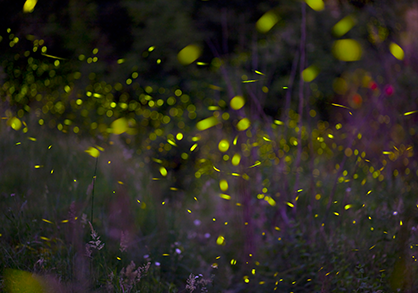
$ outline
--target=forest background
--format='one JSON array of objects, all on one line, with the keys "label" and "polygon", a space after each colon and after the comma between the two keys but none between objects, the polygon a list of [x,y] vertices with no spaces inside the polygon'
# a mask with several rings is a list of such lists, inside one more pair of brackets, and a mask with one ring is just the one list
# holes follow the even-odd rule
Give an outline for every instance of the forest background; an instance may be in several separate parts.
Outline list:
[{"label": "forest background", "polygon": [[1,288],[8,292],[19,292],[29,286],[36,292],[55,292],[59,290],[125,292],[259,292],[412,292],[416,288],[417,218],[417,142],[418,32],[418,7],[414,1],[338,1],[334,0],[278,1],[115,1],[31,1],[2,1],[0,32],[1,64],[0,72],[1,120],[0,128],[1,256]]}]

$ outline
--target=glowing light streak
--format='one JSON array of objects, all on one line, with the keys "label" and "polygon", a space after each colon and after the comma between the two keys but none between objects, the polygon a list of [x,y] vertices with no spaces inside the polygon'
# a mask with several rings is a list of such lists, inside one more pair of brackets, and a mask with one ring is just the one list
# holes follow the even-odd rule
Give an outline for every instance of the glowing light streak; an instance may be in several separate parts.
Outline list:
[{"label": "glowing light streak", "polygon": [[174,140],[170,139],[168,139],[167,142],[172,145],[176,147],[177,147],[177,145]]},{"label": "glowing light streak", "polygon": [[237,154],[233,154],[235,155],[233,156],[231,162],[232,160],[232,165],[236,166],[239,165],[241,159],[241,155],[239,153],[235,153]]},{"label": "glowing light streak", "polygon": [[29,0],[25,1],[23,8],[23,12],[25,13],[29,13],[33,12],[35,7],[37,3],[37,0]]},{"label": "glowing light streak", "polygon": [[223,245],[225,243],[225,239],[224,236],[220,235],[220,237],[219,235],[216,241],[217,245]]},{"label": "glowing light streak", "polygon": [[235,97],[231,99],[230,104],[231,108],[235,110],[239,110],[240,109],[244,106],[245,102],[244,98],[241,96],[235,96]]},{"label": "glowing light streak", "polygon": [[402,48],[398,45],[395,43],[391,42],[389,46],[389,49],[391,53],[395,58],[399,60],[403,60],[404,58],[404,52]]},{"label": "glowing light streak", "polygon": [[414,111],[407,112],[402,115],[407,116],[418,112],[418,110],[414,110]]},{"label": "glowing light streak", "polygon": [[306,82],[310,82],[314,80],[317,76],[319,73],[319,69],[314,65],[312,65],[302,71],[302,79]]},{"label": "glowing light streak", "polygon": [[197,148],[198,144],[196,143],[192,145],[190,149],[191,153],[192,152]]},{"label": "glowing light streak", "polygon": [[340,104],[332,103],[331,104],[332,106],[339,107],[347,109],[351,110],[350,109],[350,108],[346,106]]},{"label": "glowing light streak", "polygon": [[335,24],[333,28],[332,27],[332,32],[336,37],[340,37],[342,36],[352,29],[352,28],[356,23],[356,21],[352,16],[348,15]]},{"label": "glowing light streak", "polygon": [[84,151],[89,154],[91,156],[95,158],[97,158],[100,154],[99,150],[94,147],[90,147],[86,150]]},{"label": "glowing light streak", "polygon": [[59,56],[50,55],[45,53],[41,53],[41,55],[42,55],[49,58],[61,60],[67,60],[66,58],[58,57]]},{"label": "glowing light streak", "polygon": [[218,145],[218,149],[222,152],[226,152],[229,148],[229,143],[226,139],[222,139],[219,143]]},{"label": "glowing light streak", "polygon": [[239,131],[243,131],[249,128],[251,124],[249,119],[248,118],[244,118],[240,120],[237,124],[237,128]]},{"label": "glowing light streak", "polygon": [[183,65],[188,65],[192,63],[198,59],[202,52],[201,48],[197,45],[193,44],[187,46],[180,51],[177,56],[179,62]]},{"label": "glowing light streak", "polygon": [[220,193],[222,194],[219,194],[220,197],[226,200],[230,200],[231,198],[231,196],[226,194]]},{"label": "glowing light streak", "polygon": [[276,204],[276,203],[274,199],[268,196],[265,196],[264,199],[266,201],[270,204],[268,205],[275,206]]},{"label": "glowing light streak", "polygon": [[276,23],[280,20],[280,17],[273,11],[271,10],[267,12],[256,22],[256,28],[259,32],[264,33],[266,33],[271,30]]},{"label": "glowing light streak", "polygon": [[225,179],[221,179],[219,185],[221,190],[224,191],[228,190],[228,183]]},{"label": "glowing light streak", "polygon": [[200,121],[196,124],[197,129],[201,131],[208,129],[218,124],[218,121],[216,117],[212,116],[210,117],[209,117]]},{"label": "glowing light streak", "polygon": [[13,129],[17,131],[18,130],[22,127],[22,123],[17,117],[13,117],[8,120],[8,125],[12,127]]},{"label": "glowing light streak", "polygon": [[321,11],[323,10],[325,6],[323,0],[305,0],[306,4],[312,9],[316,11]]},{"label": "glowing light streak", "polygon": [[119,135],[127,131],[129,126],[128,123],[127,119],[122,117],[112,122],[111,126],[112,132],[113,133],[117,135]]},{"label": "glowing light streak", "polygon": [[334,42],[332,49],[332,52],[335,58],[339,60],[348,62],[360,60],[362,55],[362,49],[360,44],[358,41],[351,39],[342,39]]},{"label": "glowing light streak", "polygon": [[167,176],[168,172],[167,173],[166,167],[165,169],[162,165],[159,169],[160,172],[162,176],[165,176],[163,177]]}]

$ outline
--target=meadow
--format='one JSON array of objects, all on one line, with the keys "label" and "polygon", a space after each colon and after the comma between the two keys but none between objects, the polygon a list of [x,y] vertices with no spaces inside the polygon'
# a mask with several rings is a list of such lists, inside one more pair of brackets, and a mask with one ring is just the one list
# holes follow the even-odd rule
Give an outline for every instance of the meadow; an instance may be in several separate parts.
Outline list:
[{"label": "meadow", "polygon": [[[0,123],[0,290],[6,292],[392,292],[415,292],[418,285],[416,258],[418,246],[417,190],[418,163],[416,153],[417,117],[415,64],[410,47],[397,45],[397,36],[362,9],[328,7],[325,11],[323,0],[282,4],[283,10],[262,8],[263,12],[241,37],[249,41],[241,48],[221,54],[209,37],[205,47],[188,40],[172,47],[147,42],[145,32],[140,46],[117,58],[92,41],[84,43],[67,58],[50,53],[48,40],[32,34],[20,35],[9,27],[0,38],[2,48]],[[403,39],[416,35],[407,23]],[[390,4],[377,9],[391,12]],[[387,23],[398,29],[402,25]],[[83,27],[83,19],[75,22]]]},{"label": "meadow", "polygon": [[[318,128],[311,130],[304,126],[303,152],[296,172],[295,165],[298,149],[294,142],[296,120],[289,120],[287,130],[288,139],[275,140],[259,130],[246,142],[256,148],[260,160],[251,162],[251,154],[241,145],[241,152],[233,150],[235,139],[220,129],[208,129],[189,136],[159,144],[181,149],[190,156],[196,151],[195,158],[174,169],[165,164],[174,162],[175,156],[156,156],[153,148],[141,153],[125,142],[131,136],[124,134],[111,134],[107,140],[83,138],[77,135],[42,129],[36,122],[27,122],[28,132],[13,130],[3,119],[1,146],[2,226],[1,235],[2,290],[21,293],[24,287],[40,288],[29,292],[57,292],[58,288],[64,292],[140,292],[206,292],[253,292],[259,290],[285,292],[387,292],[400,288],[407,292],[415,287],[416,219],[416,172],[405,163],[413,156],[412,147],[403,145],[369,160],[361,136],[357,133],[348,147],[342,147],[347,136],[343,126],[338,130],[326,122],[318,121]],[[272,130],[279,134],[287,126],[272,124]],[[231,148],[218,143],[217,137],[222,137]],[[236,165],[233,158],[237,154],[242,158]],[[213,152],[205,153],[205,146]]]}]

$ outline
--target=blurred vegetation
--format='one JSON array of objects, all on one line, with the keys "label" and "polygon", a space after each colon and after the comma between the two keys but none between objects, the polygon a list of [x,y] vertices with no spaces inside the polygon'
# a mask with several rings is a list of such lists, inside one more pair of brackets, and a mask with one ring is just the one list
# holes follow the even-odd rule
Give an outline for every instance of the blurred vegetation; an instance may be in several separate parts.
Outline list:
[{"label": "blurred vegetation", "polygon": [[418,60],[415,56],[418,8],[413,1],[275,1],[135,1],[131,0],[30,2],[12,4],[1,12],[0,52],[0,92],[1,102],[0,149],[1,222],[0,235],[1,290],[19,293],[30,285],[35,292],[80,291],[133,292],[137,291],[172,292],[413,292],[416,286],[417,220],[417,114]]}]

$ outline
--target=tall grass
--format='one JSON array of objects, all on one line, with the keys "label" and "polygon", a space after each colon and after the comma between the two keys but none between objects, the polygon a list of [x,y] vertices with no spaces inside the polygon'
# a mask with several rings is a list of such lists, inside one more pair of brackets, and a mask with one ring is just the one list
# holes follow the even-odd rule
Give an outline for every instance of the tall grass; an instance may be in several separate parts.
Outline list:
[{"label": "tall grass", "polygon": [[[2,156],[1,191],[2,213],[1,258],[4,289],[17,276],[24,279],[32,278],[15,272],[29,271],[43,277],[42,282],[79,291],[133,292],[143,290],[155,292],[205,290],[216,292],[230,288],[241,292],[268,291],[311,292],[315,290],[325,292],[389,292],[400,288],[406,292],[415,286],[416,223],[414,198],[416,174],[411,171],[397,174],[389,164],[380,172],[386,176],[381,181],[373,176],[372,165],[362,153],[360,140],[357,136],[358,154],[349,157],[333,143],[341,133],[335,132],[333,140],[327,137],[331,127],[320,121],[312,139],[304,136],[305,149],[312,148],[313,156],[302,155],[296,212],[292,201],[285,198],[283,186],[293,186],[297,174],[291,168],[298,148],[284,145],[279,140],[275,145],[289,150],[281,159],[285,161],[282,171],[276,172],[281,162],[264,160],[261,165],[247,170],[252,193],[248,203],[253,230],[248,235],[240,191],[243,178],[234,176],[215,154],[197,157],[195,168],[184,173],[194,177],[193,184],[183,189],[173,188],[172,174],[164,177],[143,157],[131,153],[116,135],[108,141],[94,141],[43,130],[32,124],[28,133],[17,132],[3,126],[0,149]],[[83,151],[93,144],[104,148],[97,160]],[[219,189],[219,179],[227,179],[230,188],[224,192]],[[253,248],[244,247],[245,238],[253,234]],[[255,136],[254,141],[262,145],[264,136]],[[229,201],[218,195],[226,192],[230,195]],[[288,133],[290,142],[294,129],[289,127]],[[324,138],[325,146],[317,138]]]},{"label": "tall grass", "polygon": [[[216,103],[198,114],[189,96],[175,90],[177,98],[156,94],[156,103],[138,84],[131,89],[140,101],[128,101],[127,95],[113,113],[110,98],[100,100],[101,114],[95,112],[96,98],[85,101],[78,99],[76,104],[68,92],[53,98],[80,115],[75,121],[78,131],[61,121],[37,119],[36,113],[17,115],[28,124],[16,131],[10,127],[15,115],[9,108],[0,125],[0,203],[1,289],[12,292],[32,287],[39,291],[100,292],[369,292],[413,292],[416,287],[417,219],[416,215],[417,169],[415,117],[402,111],[403,100],[387,99],[384,91],[357,86],[365,101],[354,109],[333,103],[329,121],[321,121],[303,80],[298,80],[299,92],[298,113],[291,109],[291,98],[298,66],[301,75],[305,65],[305,21],[303,17],[299,51],[294,62],[281,121],[266,116],[259,99],[267,97],[268,88],[261,91],[259,84],[239,79],[245,69],[219,62],[214,80],[226,89],[226,94],[201,103]],[[372,82],[371,73],[356,69],[347,76]],[[217,126],[195,128],[196,118],[205,119],[208,115]],[[89,95],[102,89],[91,84],[87,87]],[[233,108],[229,102],[235,97],[243,106]],[[92,156],[84,151],[93,147],[99,155]],[[83,131],[98,134],[92,137],[75,134]],[[98,123],[89,121],[86,116],[98,117]],[[222,59],[213,45],[209,44],[217,58]],[[259,67],[254,58],[251,70]],[[49,88],[38,79],[46,93]],[[50,71],[55,65],[45,62]],[[211,86],[219,92],[220,86]]]}]

